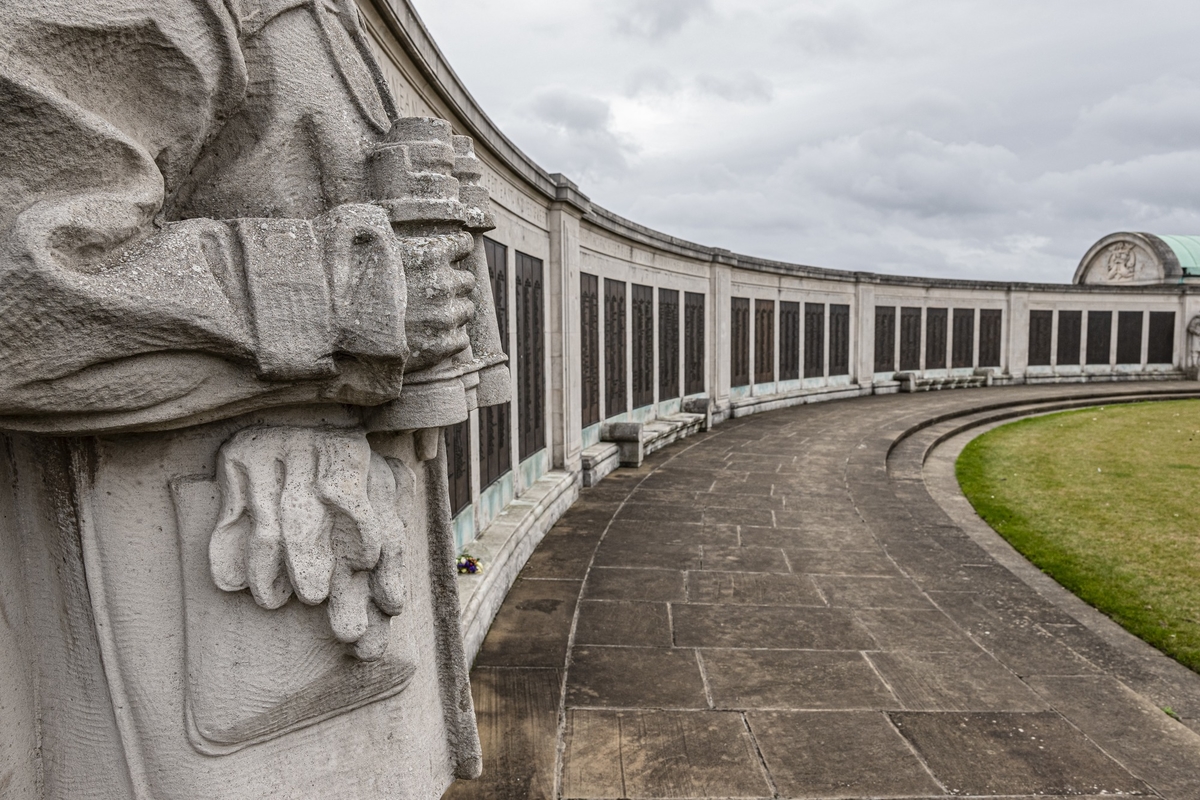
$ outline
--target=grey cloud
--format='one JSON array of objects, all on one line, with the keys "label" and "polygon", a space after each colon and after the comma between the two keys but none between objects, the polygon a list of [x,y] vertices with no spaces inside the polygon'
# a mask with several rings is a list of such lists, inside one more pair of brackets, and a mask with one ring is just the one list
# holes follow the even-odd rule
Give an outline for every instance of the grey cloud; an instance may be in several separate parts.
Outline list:
[{"label": "grey cloud", "polygon": [[694,19],[710,13],[712,9],[710,0],[618,0],[610,4],[610,14],[616,30],[621,34],[652,40],[658,40],[678,32]]},{"label": "grey cloud", "polygon": [[543,122],[573,132],[595,132],[607,129],[611,122],[612,116],[610,105],[604,100],[587,95],[566,87],[551,87],[540,91],[531,98],[528,105],[534,116]]},{"label": "grey cloud", "polygon": [[1200,83],[1175,76],[1163,76],[1154,81],[1130,87],[1080,112],[1075,138],[1099,140],[1139,151],[1200,146]]},{"label": "grey cloud", "polygon": [[613,130],[611,105],[606,100],[565,87],[548,87],[536,92],[524,105],[528,112],[510,126],[512,135],[539,154],[539,160],[552,171],[563,172],[578,181],[599,180],[626,173],[629,157],[637,151],[636,145]]},{"label": "grey cloud", "polygon": [[633,98],[646,96],[665,95],[670,95],[679,91],[681,87],[681,82],[671,71],[665,68],[656,66],[649,66],[633,72],[625,82],[625,96]]},{"label": "grey cloud", "polygon": [[997,211],[1011,206],[1013,182],[1008,173],[1017,166],[1018,157],[1003,147],[972,142],[962,143],[943,143],[915,130],[877,129],[803,149],[796,159],[797,169],[831,194],[844,194],[865,204],[880,208],[901,209],[920,216],[957,216]]},{"label": "grey cloud", "polygon": [[760,75],[750,72],[744,72],[739,74],[722,76],[710,74],[701,74],[696,77],[695,84],[701,93],[717,97],[734,103],[765,103],[772,99],[774,92],[772,84]]},{"label": "grey cloud", "polygon": [[851,5],[841,4],[828,9],[803,12],[791,19],[781,33],[786,44],[813,55],[833,55],[854,53],[863,50],[871,38],[870,27],[863,15]]},{"label": "grey cloud", "polygon": [[1196,227],[1197,207],[1195,186],[1200,185],[1200,150],[1194,150],[1148,155],[1120,163],[1104,161],[1066,172],[1049,172],[1038,177],[1031,185],[1031,192],[1078,216],[1097,218],[1118,214],[1133,221],[1148,221],[1161,216],[1178,217],[1182,214],[1192,217],[1191,227]]}]

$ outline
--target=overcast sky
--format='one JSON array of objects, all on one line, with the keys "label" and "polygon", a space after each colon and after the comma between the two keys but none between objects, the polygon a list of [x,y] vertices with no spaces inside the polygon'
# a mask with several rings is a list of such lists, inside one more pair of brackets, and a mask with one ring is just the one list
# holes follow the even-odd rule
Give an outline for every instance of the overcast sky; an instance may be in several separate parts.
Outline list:
[{"label": "overcast sky", "polygon": [[624,0],[413,0],[437,42],[482,108],[516,144],[548,171],[568,174],[597,204],[669,234],[746,254],[841,269],[1002,280],[1069,281],[1082,254],[1098,238],[1117,229],[1200,235],[1200,4],[1188,0]]}]

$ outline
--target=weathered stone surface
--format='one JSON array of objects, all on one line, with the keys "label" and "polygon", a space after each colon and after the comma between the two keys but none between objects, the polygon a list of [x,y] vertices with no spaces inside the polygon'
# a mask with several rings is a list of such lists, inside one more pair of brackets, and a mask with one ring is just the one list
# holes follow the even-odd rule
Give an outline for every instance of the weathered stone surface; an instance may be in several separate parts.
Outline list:
[{"label": "weathered stone surface", "polygon": [[700,652],[715,708],[728,709],[817,709],[896,708],[900,706],[871,665],[860,652],[826,651],[707,649]]},{"label": "weathered stone surface", "polygon": [[603,798],[626,797],[683,798],[711,797],[736,798],[762,798],[772,794],[758,759],[752,739],[740,714],[724,712],[635,711],[613,712],[574,710],[569,717],[564,769],[563,798]]},{"label": "weathered stone surface", "polygon": [[843,609],[721,605],[688,605],[673,606],[673,623],[676,647],[710,647],[848,650],[870,649],[874,641],[848,610]]},{"label": "weathered stone surface", "polygon": [[850,712],[752,712],[746,716],[780,796],[814,798],[913,797],[921,795],[941,795],[939,787],[883,713],[854,710]]},{"label": "weathered stone surface", "polygon": [[673,602],[683,601],[685,596],[684,572],[676,570],[632,568],[617,568],[595,567],[590,571],[585,588],[585,598],[600,600],[631,600]]},{"label": "weathered stone surface", "polygon": [[580,645],[611,645],[653,647],[668,647],[672,644],[667,603],[634,602],[611,600],[583,600],[580,604],[574,642]]},{"label": "weathered stone surface", "polygon": [[458,782],[445,794],[446,800],[483,795],[498,800],[554,800],[555,745],[557,737],[559,696],[563,672],[552,669],[520,669],[481,667],[473,670],[471,676],[472,691],[484,758],[481,779],[477,782]]},{"label": "weathered stone surface", "polygon": [[582,647],[574,650],[567,685],[567,704],[571,707],[662,708],[707,708],[708,704],[699,665],[694,651],[686,649],[616,647]]},{"label": "weathered stone surface", "polygon": [[[435,797],[451,779],[478,773],[479,750],[462,645],[441,427],[467,420],[468,409],[510,401],[510,382],[483,258],[483,233],[494,226],[473,145],[442,119],[401,117],[353,2],[214,3],[117,1],[97,4],[58,2],[8,5],[0,13],[0,123],[6,144],[0,170],[0,430],[7,461],[20,465],[2,491],[4,553],[22,564],[22,615],[4,613],[22,626],[21,671],[36,678],[25,709],[5,706],[0,726],[32,733],[41,744],[21,757],[20,773],[37,775],[37,798],[349,797],[365,786],[385,796]],[[47,560],[46,542],[65,535],[77,544]],[[7,760],[0,770],[0,794],[10,781]]]},{"label": "weathered stone surface", "polygon": [[1043,711],[1047,706],[1026,685],[987,654],[977,651],[956,653],[902,652],[869,653],[868,657],[900,701],[902,708],[910,710],[955,711],[1002,710]]},{"label": "weathered stone surface", "polygon": [[687,602],[707,604],[725,604],[763,606],[777,605],[824,606],[824,601],[809,577],[786,574],[743,572],[694,571],[687,574]]},{"label": "weathered stone surface", "polygon": [[1154,705],[1111,677],[1042,677],[1031,679],[1030,685],[1058,711],[1084,724],[1090,738],[1134,773],[1151,779],[1155,789],[1167,798],[1188,798],[1200,795],[1200,776],[1193,763],[1200,753],[1200,735],[1169,716],[1165,710]]},{"label": "weathered stone surface", "polygon": [[929,610],[933,608],[932,602],[909,579],[897,577],[853,576],[838,575],[815,575],[813,580],[831,606],[836,608]]},{"label": "weathered stone surface", "polygon": [[953,793],[979,795],[1143,793],[1147,787],[1105,754],[1062,717],[1053,713],[975,713],[971,714],[895,712],[890,715],[899,730],[911,742],[940,783]]},{"label": "weathered stone surface", "polygon": [[571,626],[579,593],[580,581],[518,579],[508,594],[505,604],[496,617],[475,662],[475,666],[560,668],[564,663]]},{"label": "weathered stone surface", "polygon": [[786,573],[790,571],[788,563],[782,551],[776,548],[743,547],[734,547],[715,545],[704,545],[701,554],[701,569],[727,572],[738,571],[754,573]]}]

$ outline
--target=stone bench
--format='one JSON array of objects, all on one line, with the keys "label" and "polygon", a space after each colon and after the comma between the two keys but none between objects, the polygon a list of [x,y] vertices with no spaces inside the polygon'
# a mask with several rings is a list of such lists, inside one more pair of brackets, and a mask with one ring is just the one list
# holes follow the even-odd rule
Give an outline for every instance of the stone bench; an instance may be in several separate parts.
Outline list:
[{"label": "stone bench", "polygon": [[712,423],[711,404],[707,396],[685,399],[683,411],[644,422],[608,422],[601,426],[601,442],[582,451],[583,486],[593,486],[619,466],[639,467],[646,456],[665,446],[695,433],[709,429]]},{"label": "stone bench", "polygon": [[974,369],[972,374],[964,375],[924,376],[916,372],[897,372],[894,379],[900,382],[900,391],[906,393],[929,391],[936,391],[945,389],[976,388],[993,385],[994,375],[994,370],[987,368]]}]

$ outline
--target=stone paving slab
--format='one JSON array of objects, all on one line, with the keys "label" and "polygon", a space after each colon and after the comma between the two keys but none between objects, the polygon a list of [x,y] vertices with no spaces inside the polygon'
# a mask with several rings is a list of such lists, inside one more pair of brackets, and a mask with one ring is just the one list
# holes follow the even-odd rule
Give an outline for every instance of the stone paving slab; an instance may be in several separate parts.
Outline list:
[{"label": "stone paving slab", "polygon": [[766,764],[781,797],[836,798],[867,797],[907,797],[942,794],[940,787],[886,715],[876,711],[826,712],[750,712],[747,716]]},{"label": "stone paving slab", "polygon": [[1122,767],[1061,716],[1052,712],[1024,713],[1003,712],[945,713],[896,712],[889,715],[901,734],[907,738],[938,781],[952,794],[983,795],[1014,795],[1139,794],[1148,793],[1148,787]]},{"label": "stone paving slab", "polygon": [[[943,463],[937,488],[927,485],[929,448],[964,426],[1045,407],[1168,389],[1200,391],[1198,384],[1010,387],[808,405],[735,420],[651,455],[640,468],[620,470],[585,492],[545,540],[506,600],[476,661],[472,684],[484,748],[484,778],[452,786],[451,800],[474,798],[830,798],[995,798],[1147,796],[1183,800],[1200,799],[1200,721],[1200,675],[1162,666],[1163,657],[1122,632],[1103,632],[1086,613],[1046,588],[1044,576],[999,549],[951,497]],[[1184,715],[1181,723],[1161,710],[1167,704]]]}]

